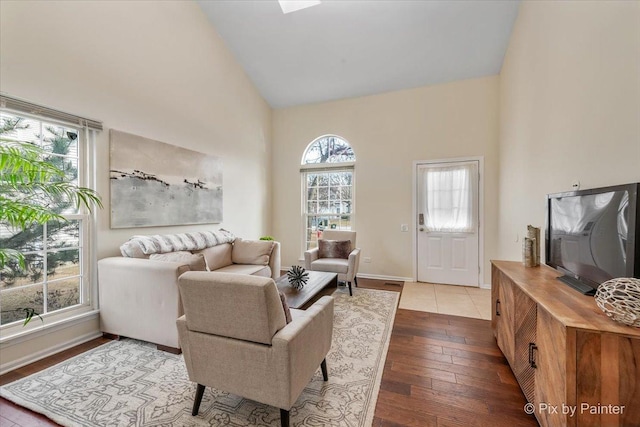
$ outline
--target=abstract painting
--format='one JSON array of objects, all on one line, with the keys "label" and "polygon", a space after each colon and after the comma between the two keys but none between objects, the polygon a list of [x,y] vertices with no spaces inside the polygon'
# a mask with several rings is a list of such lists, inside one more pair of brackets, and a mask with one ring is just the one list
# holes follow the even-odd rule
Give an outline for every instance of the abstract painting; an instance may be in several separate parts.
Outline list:
[{"label": "abstract painting", "polygon": [[222,163],[219,157],[198,152],[161,142],[110,129],[110,185],[111,207],[111,228],[122,228],[217,223],[222,222]]}]

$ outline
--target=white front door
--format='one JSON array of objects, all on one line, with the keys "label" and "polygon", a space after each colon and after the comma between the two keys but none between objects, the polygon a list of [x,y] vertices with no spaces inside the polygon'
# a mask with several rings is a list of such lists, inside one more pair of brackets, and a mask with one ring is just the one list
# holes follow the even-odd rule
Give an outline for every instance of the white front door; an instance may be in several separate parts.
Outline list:
[{"label": "white front door", "polygon": [[417,224],[417,281],[424,282],[472,286],[479,286],[479,235],[478,231],[479,213],[479,162],[474,160],[461,162],[417,164]]}]

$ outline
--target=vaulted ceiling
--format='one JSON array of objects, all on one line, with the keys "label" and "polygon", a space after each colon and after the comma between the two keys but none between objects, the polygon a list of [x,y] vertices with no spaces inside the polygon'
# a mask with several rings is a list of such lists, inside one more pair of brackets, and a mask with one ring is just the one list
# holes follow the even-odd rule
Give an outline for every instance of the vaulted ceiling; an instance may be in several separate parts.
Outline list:
[{"label": "vaulted ceiling", "polygon": [[319,5],[284,15],[276,0],[236,1],[200,0],[199,4],[262,95],[272,107],[279,108],[366,95],[499,74],[519,5],[519,1],[346,0],[325,0]]}]

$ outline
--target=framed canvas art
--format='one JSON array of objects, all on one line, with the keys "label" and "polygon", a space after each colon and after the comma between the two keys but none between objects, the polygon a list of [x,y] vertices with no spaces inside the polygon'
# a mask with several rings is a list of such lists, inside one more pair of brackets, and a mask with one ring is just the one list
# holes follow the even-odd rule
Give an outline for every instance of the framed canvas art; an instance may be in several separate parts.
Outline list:
[{"label": "framed canvas art", "polygon": [[190,150],[169,144],[110,129],[110,186],[111,208],[111,228],[123,228],[216,223],[221,223],[223,210],[222,163],[219,157]]}]

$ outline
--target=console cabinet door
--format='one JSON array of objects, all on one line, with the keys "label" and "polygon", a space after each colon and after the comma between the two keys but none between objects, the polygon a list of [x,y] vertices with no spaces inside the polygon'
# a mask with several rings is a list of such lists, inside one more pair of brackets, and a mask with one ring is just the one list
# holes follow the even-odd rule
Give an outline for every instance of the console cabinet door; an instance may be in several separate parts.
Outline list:
[{"label": "console cabinet door", "polygon": [[535,393],[535,378],[536,366],[532,361],[536,347],[537,311],[537,304],[522,291],[518,287],[513,287],[513,292],[515,307],[514,317],[515,329],[515,363],[513,366],[513,370],[516,377],[528,402],[536,404]]},{"label": "console cabinet door", "polygon": [[[540,307],[537,314],[536,344],[537,349],[534,353],[536,367],[535,371],[535,395],[538,420],[542,426],[558,427],[567,426],[567,415],[562,413],[563,404],[568,405],[575,405],[567,399],[566,327]],[[547,404],[549,409],[540,411],[540,404]]]},{"label": "console cabinet door", "polygon": [[495,326],[495,333],[497,344],[507,359],[511,367],[515,366],[514,351],[515,340],[514,339],[514,309],[513,286],[508,278],[496,268],[492,273],[492,289],[493,303],[492,322]]}]

